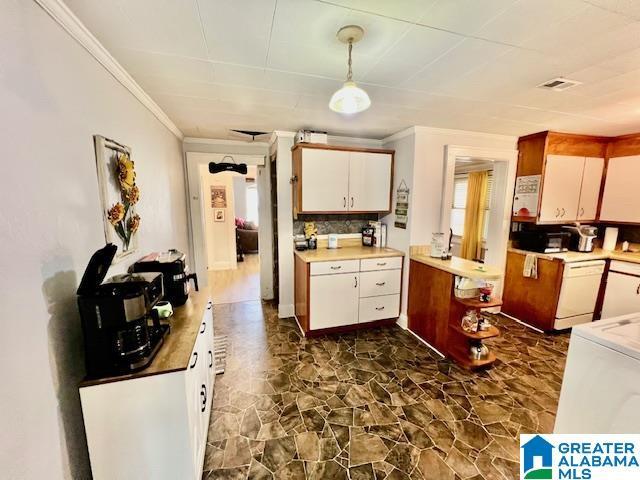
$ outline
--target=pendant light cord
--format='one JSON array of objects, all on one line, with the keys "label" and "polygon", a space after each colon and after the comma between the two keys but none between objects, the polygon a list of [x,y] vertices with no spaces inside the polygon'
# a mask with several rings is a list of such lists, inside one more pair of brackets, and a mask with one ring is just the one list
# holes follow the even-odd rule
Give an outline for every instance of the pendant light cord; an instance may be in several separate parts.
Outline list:
[{"label": "pendant light cord", "polygon": [[348,53],[348,70],[347,81],[352,81],[352,52],[353,40],[349,38]]}]

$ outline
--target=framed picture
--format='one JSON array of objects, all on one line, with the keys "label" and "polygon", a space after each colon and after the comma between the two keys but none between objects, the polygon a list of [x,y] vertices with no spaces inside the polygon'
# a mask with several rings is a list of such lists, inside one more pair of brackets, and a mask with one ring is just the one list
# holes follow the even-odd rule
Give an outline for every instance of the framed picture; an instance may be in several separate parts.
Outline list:
[{"label": "framed picture", "polygon": [[225,210],[223,209],[214,209],[214,221],[217,222],[224,222],[225,220]]},{"label": "framed picture", "polygon": [[138,247],[138,232],[141,220],[136,211],[136,206],[140,198],[140,191],[136,181],[136,175],[134,163],[131,159],[131,149],[123,144],[96,134],[94,140],[97,174],[105,238],[105,242],[115,244],[118,248],[113,263],[117,263],[125,257],[137,251]]},{"label": "framed picture", "polygon": [[211,186],[211,204],[212,208],[216,209],[225,208],[227,207],[226,188],[225,186]]}]

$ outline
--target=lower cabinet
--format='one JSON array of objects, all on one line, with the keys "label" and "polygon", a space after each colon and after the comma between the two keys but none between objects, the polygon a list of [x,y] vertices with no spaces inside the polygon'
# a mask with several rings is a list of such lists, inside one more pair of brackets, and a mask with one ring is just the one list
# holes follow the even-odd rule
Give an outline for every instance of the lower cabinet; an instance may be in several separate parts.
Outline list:
[{"label": "lower cabinet", "polygon": [[354,273],[319,275],[310,277],[310,315],[311,329],[323,329],[352,324],[358,317],[358,301],[359,273]]},{"label": "lower cabinet", "polygon": [[617,316],[640,312],[640,265],[613,260],[611,263],[606,282],[606,286],[601,318],[605,319]]},{"label": "lower cabinet", "polygon": [[313,262],[307,265],[296,256],[296,316],[301,327],[307,333],[342,327],[347,327],[380,320],[397,318],[400,313],[400,298],[402,275],[402,257],[373,258],[358,260]]},{"label": "lower cabinet", "polygon": [[215,370],[213,359],[213,318],[210,302],[201,320],[186,368],[170,372],[145,376],[137,375],[133,378],[81,386],[80,394],[92,472],[94,480],[139,480],[144,478],[158,480],[201,479],[214,388]]}]

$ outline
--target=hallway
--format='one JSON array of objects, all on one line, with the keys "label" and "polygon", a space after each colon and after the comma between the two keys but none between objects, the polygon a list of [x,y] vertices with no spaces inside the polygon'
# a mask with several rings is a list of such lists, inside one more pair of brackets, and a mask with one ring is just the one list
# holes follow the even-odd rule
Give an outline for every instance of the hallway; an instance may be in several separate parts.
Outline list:
[{"label": "hallway", "polygon": [[244,258],[244,262],[237,262],[238,269],[222,270],[208,271],[210,289],[212,300],[215,305],[260,300],[260,266],[258,254],[246,254]]}]

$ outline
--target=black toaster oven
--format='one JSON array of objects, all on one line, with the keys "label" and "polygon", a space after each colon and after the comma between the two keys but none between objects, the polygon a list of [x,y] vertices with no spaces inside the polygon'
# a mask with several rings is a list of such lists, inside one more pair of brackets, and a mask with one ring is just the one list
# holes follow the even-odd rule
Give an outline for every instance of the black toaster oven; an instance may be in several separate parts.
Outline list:
[{"label": "black toaster oven", "polygon": [[175,249],[172,249],[166,252],[155,252],[148,255],[133,264],[132,268],[134,272],[159,272],[163,274],[164,295],[164,299],[169,301],[173,306],[178,306],[183,305],[187,301],[190,289],[189,281],[193,279],[195,290],[198,291],[198,285],[196,273],[189,273],[185,254]]},{"label": "black toaster oven", "polygon": [[570,233],[566,232],[549,232],[532,230],[530,231],[523,231],[518,233],[516,238],[518,246],[520,249],[542,253],[554,253],[567,252],[570,240]]}]

